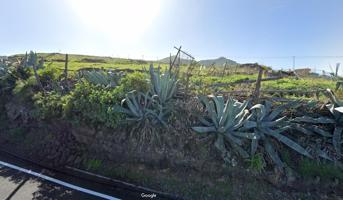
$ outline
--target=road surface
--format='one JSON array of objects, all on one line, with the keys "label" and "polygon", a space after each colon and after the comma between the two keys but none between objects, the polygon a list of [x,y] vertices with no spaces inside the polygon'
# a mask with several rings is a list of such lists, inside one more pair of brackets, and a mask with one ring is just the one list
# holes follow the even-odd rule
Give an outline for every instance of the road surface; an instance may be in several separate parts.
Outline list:
[{"label": "road surface", "polygon": [[78,200],[92,200],[109,199],[113,200],[122,199],[163,199],[158,197],[158,195],[150,195],[149,193],[143,194],[144,198],[142,196],[142,192],[137,192],[113,186],[105,185],[82,179],[61,174],[57,172],[53,172],[7,155],[0,153],[0,200]]}]

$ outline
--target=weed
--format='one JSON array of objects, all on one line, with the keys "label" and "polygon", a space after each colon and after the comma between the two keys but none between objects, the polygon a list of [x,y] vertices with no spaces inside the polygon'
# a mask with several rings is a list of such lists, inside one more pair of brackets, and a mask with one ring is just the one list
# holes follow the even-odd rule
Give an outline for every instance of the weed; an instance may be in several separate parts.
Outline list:
[{"label": "weed", "polygon": [[343,179],[343,171],[337,166],[331,163],[315,161],[305,158],[299,161],[298,170],[300,174],[301,175],[306,178],[318,176],[323,179],[326,180],[331,180],[336,178],[340,180],[341,182]]},{"label": "weed", "polygon": [[102,161],[97,159],[89,159],[91,160],[87,160],[86,163],[86,169],[88,170],[95,171],[99,170],[99,169],[102,165]]},{"label": "weed", "polygon": [[248,160],[249,164],[249,168],[259,173],[260,173],[265,170],[266,164],[262,154],[259,153],[254,155]]}]

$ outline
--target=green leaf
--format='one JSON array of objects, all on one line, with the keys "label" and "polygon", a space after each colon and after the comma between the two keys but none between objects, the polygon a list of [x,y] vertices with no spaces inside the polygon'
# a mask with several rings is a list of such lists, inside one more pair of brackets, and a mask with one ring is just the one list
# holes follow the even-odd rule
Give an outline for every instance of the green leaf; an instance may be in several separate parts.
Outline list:
[{"label": "green leaf", "polygon": [[301,132],[307,135],[313,135],[313,132],[308,129],[307,129],[303,127],[299,124],[292,124],[291,127],[296,130]]},{"label": "green leaf", "polygon": [[213,126],[213,124],[209,122],[209,121],[202,117],[200,117],[198,118],[200,122],[204,125],[209,126]]},{"label": "green leaf", "polygon": [[341,155],[341,149],[342,139],[342,135],[343,127],[335,127],[332,140],[334,148],[335,148],[336,152],[340,155]]},{"label": "green leaf", "polygon": [[215,144],[214,144],[217,149],[223,154],[225,154],[227,152],[224,141],[223,135],[219,134],[215,142]]},{"label": "green leaf", "polygon": [[318,156],[322,157],[323,158],[328,160],[333,161],[333,160],[327,153],[322,150],[319,150],[318,152]]},{"label": "green leaf", "polygon": [[306,157],[312,158],[312,156],[301,146],[292,140],[285,136],[275,132],[272,130],[268,130],[264,133],[271,135],[281,142],[285,144],[294,150],[298,152],[303,155],[308,156]]},{"label": "green leaf", "polygon": [[216,130],[217,129],[213,126],[207,127],[202,126],[198,127],[192,127],[192,129],[198,133],[204,133],[215,132]]},{"label": "green leaf", "polygon": [[292,108],[294,109],[300,106],[299,102],[297,101],[293,101],[291,102],[290,102],[286,104],[279,106],[272,111],[268,117],[269,120],[273,120],[285,110],[285,109]]},{"label": "green leaf", "polygon": [[249,129],[257,127],[257,123],[252,121],[246,121],[244,124],[244,128],[247,129]]},{"label": "green leaf", "polygon": [[115,112],[124,113],[130,115],[131,113],[129,110],[117,105],[116,105],[114,106],[113,107],[113,111]]},{"label": "green leaf", "polygon": [[266,110],[265,106],[261,104],[257,104],[255,105],[251,108],[250,109],[250,110],[254,110],[256,111],[256,115],[258,119],[259,120],[263,120],[267,113]]},{"label": "green leaf", "polygon": [[217,115],[217,119],[220,119],[221,118],[223,114],[224,104],[224,98],[222,96],[218,96],[210,95],[208,97],[214,101]]},{"label": "green leaf", "polygon": [[310,123],[317,124],[332,124],[336,122],[332,119],[324,117],[314,118],[306,116],[302,116],[304,117],[297,117],[293,119],[293,121],[298,122]]},{"label": "green leaf", "polygon": [[225,133],[224,135],[227,140],[236,144],[241,145],[243,144],[241,139],[240,139],[236,137],[234,137],[232,133]]},{"label": "green leaf", "polygon": [[274,127],[278,125],[279,125],[285,121],[286,117],[285,116],[283,117],[278,119],[274,121],[263,121],[262,123],[262,127],[266,128],[269,127]]},{"label": "green leaf", "polygon": [[284,164],[281,160],[277,152],[274,148],[270,143],[268,139],[264,140],[264,143],[265,149],[269,156],[274,162],[278,166],[281,168],[285,167],[284,166]]},{"label": "green leaf", "polygon": [[332,135],[328,132],[322,129],[317,126],[313,125],[311,128],[314,132],[319,134],[325,137],[332,137]]},{"label": "green leaf", "polygon": [[233,132],[233,135],[244,138],[255,140],[260,138],[259,135],[253,132]]}]

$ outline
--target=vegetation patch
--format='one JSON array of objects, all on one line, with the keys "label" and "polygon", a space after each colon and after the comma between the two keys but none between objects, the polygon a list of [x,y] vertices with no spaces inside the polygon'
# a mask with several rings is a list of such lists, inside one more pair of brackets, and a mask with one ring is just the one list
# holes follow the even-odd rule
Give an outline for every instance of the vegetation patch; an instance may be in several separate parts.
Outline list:
[{"label": "vegetation patch", "polygon": [[[336,92],[329,90],[335,87],[335,81],[322,78],[305,77],[298,80],[289,77],[262,83],[262,89],[301,90],[329,89],[323,93],[326,97],[315,101],[296,101],[278,102],[272,98],[263,100],[256,95],[241,96],[237,99],[229,95],[213,94],[222,91],[234,91],[251,89],[257,77],[256,69],[234,73],[227,73],[221,68],[210,67],[202,69],[191,64],[170,68],[166,65],[145,67],[146,61],[74,55],[70,55],[68,63],[61,61],[65,58],[60,54],[38,54],[31,52],[28,54],[15,56],[1,63],[0,73],[1,105],[1,123],[5,128],[0,129],[3,145],[9,148],[22,148],[21,151],[32,154],[42,148],[38,156],[57,166],[70,165],[133,182],[167,192],[176,193],[191,199],[274,199],[299,197],[296,193],[287,194],[268,184],[266,180],[281,188],[291,187],[293,182],[306,181],[306,177],[319,177],[323,179],[342,181],[342,134],[343,104]],[[336,183],[330,191],[339,195],[340,185]],[[324,187],[319,196],[329,194],[328,189]],[[119,70],[127,67],[134,70]],[[250,82],[249,86],[243,82],[247,80]],[[319,197],[311,194],[313,198]]]}]

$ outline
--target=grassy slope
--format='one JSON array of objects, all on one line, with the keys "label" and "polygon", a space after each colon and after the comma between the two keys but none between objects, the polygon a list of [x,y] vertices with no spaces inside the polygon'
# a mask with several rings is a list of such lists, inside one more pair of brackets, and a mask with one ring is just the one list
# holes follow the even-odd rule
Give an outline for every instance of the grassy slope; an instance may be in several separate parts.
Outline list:
[{"label": "grassy slope", "polygon": [[[166,68],[169,64],[157,63],[153,61],[135,60],[130,59],[106,57],[96,56],[82,55],[70,54],[68,66],[69,70],[73,71],[84,68],[94,68],[117,69],[140,69],[147,68],[152,62],[156,68],[160,64],[161,68]],[[335,89],[336,82],[334,81],[321,78],[311,78],[309,77],[298,80],[291,78],[286,78],[279,80],[263,82],[262,85],[262,89],[274,89],[295,90],[295,89],[302,90],[327,89],[325,88]],[[191,83],[205,87],[215,83],[229,83],[244,79],[255,80],[258,74],[247,75],[243,74],[234,74],[223,76],[209,76],[204,74],[209,69],[205,69],[203,75],[204,76],[197,76],[198,72],[194,71],[194,74],[191,78]],[[62,70],[64,69],[64,63],[65,55],[56,53],[40,53],[39,56],[45,58],[45,65]],[[231,89],[245,89],[249,87],[243,88],[243,84]],[[182,67],[180,71],[186,71],[186,67]],[[339,96],[343,92],[338,92]],[[16,56],[22,56],[21,54]],[[237,72],[237,69],[233,70]]]},{"label": "grassy slope", "polygon": [[[97,56],[83,55],[70,54],[69,56],[68,69],[71,71],[75,71],[79,69],[86,68],[94,68],[117,69],[142,69],[143,67],[148,68],[152,62],[156,67],[160,64],[162,68],[167,66],[167,65],[158,63],[154,61],[135,60],[131,59],[117,58]],[[38,57],[44,58],[45,62],[45,66],[54,67],[61,70],[64,69],[64,64],[65,54],[53,53],[38,53]],[[21,57],[25,55],[19,53],[18,55],[14,55],[14,57]]]}]

